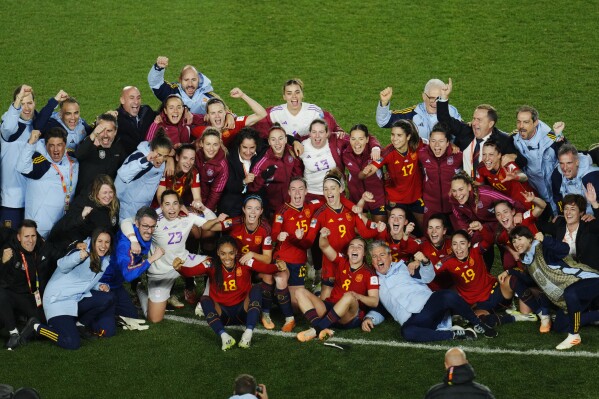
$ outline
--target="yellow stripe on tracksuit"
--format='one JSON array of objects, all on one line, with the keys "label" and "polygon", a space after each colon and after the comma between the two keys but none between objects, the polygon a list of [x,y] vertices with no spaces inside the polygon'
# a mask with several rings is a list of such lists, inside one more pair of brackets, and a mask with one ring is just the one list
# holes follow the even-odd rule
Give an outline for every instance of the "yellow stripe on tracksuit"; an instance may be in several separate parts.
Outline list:
[{"label": "yellow stripe on tracksuit", "polygon": [[40,335],[45,337],[53,341],[57,342],[58,338],[58,334],[52,331],[46,329],[42,327],[40,327],[39,334]]},{"label": "yellow stripe on tracksuit", "polygon": [[580,326],[581,312],[575,312],[574,315],[574,325],[573,327],[574,333],[578,333],[580,328]]}]

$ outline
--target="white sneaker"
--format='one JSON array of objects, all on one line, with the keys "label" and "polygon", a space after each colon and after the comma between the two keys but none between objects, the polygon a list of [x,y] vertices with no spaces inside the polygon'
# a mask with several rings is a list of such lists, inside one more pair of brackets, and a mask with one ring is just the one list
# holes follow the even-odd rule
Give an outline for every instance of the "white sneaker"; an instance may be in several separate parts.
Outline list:
[{"label": "white sneaker", "polygon": [[508,309],[507,308],[506,313],[514,317],[515,321],[520,322],[525,321],[536,322],[538,319],[537,315],[533,313],[525,314],[518,311],[514,309]]},{"label": "white sneaker", "polygon": [[579,334],[568,334],[568,337],[558,345],[556,347],[557,350],[564,350],[572,348],[572,347],[581,343],[581,339]]},{"label": "white sneaker", "polygon": [[221,336],[222,344],[221,349],[224,351],[228,351],[226,350],[230,349],[235,346],[236,342],[235,339],[225,332]]},{"label": "white sneaker", "polygon": [[185,304],[180,301],[176,295],[172,295],[167,301],[167,303],[171,306],[176,309],[179,309],[184,308]]},{"label": "white sneaker", "polygon": [[198,302],[195,309],[195,313],[197,317],[201,318],[205,317],[205,315],[200,302]]},{"label": "white sneaker", "polygon": [[246,349],[250,348],[253,334],[253,330],[247,329],[244,332],[238,345],[241,348]]}]

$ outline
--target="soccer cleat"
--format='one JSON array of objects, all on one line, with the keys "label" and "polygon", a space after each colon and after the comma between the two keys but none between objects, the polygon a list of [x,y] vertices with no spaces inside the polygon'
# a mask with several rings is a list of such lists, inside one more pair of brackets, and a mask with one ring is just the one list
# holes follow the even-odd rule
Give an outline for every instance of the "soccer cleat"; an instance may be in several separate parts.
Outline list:
[{"label": "soccer cleat", "polygon": [[452,328],[453,334],[453,339],[456,340],[473,340],[477,339],[477,335],[475,331],[471,328],[467,328],[455,329]]},{"label": "soccer cleat", "polygon": [[235,339],[228,334],[224,332],[221,336],[222,344],[221,348],[224,352],[230,349],[235,346],[236,342]]},{"label": "soccer cleat", "polygon": [[301,342],[307,342],[313,339],[317,336],[316,331],[313,327],[309,329],[301,332],[296,335],[297,339]]},{"label": "soccer cleat", "polygon": [[196,305],[197,301],[198,303],[196,291],[193,289],[184,289],[184,295],[185,301],[191,305]]},{"label": "soccer cleat", "polygon": [[30,317],[27,322],[23,328],[20,333],[20,343],[23,345],[27,344],[32,337],[36,334],[35,328],[35,324],[39,324],[39,321],[34,317]]},{"label": "soccer cleat", "polygon": [[90,341],[96,340],[100,337],[96,334],[95,334],[85,326],[81,325],[76,327],[78,328],[77,329],[81,338]]},{"label": "soccer cleat", "polygon": [[286,332],[292,332],[296,325],[296,323],[294,319],[288,321],[287,320],[281,329],[281,331]]},{"label": "soccer cleat", "polygon": [[261,322],[266,330],[271,330],[275,328],[275,325],[271,319],[270,314],[268,313],[263,313],[262,315]]},{"label": "soccer cleat", "polygon": [[321,290],[321,283],[319,282],[318,284],[314,285],[313,285],[311,289],[313,294],[318,297],[320,296]]},{"label": "soccer cleat", "polygon": [[251,343],[253,332],[252,330],[246,329],[243,334],[239,342],[238,346],[241,348],[245,349],[249,349],[251,345]]},{"label": "soccer cleat", "polygon": [[329,329],[323,329],[319,334],[319,340],[323,341],[327,340],[333,336],[334,335],[334,331]]},{"label": "soccer cleat", "polygon": [[176,295],[172,295],[168,298],[167,302],[170,306],[176,309],[179,309],[184,308],[185,305],[180,301]]},{"label": "soccer cleat", "polygon": [[540,333],[549,333],[551,329],[552,325],[552,323],[551,319],[549,315],[540,315],[541,322],[540,327],[539,329]]},{"label": "soccer cleat", "polygon": [[498,336],[498,334],[496,330],[483,323],[481,323],[474,326],[473,325],[473,330],[478,334],[482,334],[487,338],[494,338]]},{"label": "soccer cleat", "polygon": [[579,334],[568,334],[568,337],[563,341],[559,344],[556,347],[557,350],[564,350],[572,348],[572,347],[581,343],[581,339]]},{"label": "soccer cleat", "polygon": [[537,315],[533,313],[525,314],[513,309],[508,309],[507,308],[506,313],[514,317],[515,321],[518,322],[527,321],[536,322],[538,319]]},{"label": "soccer cleat", "polygon": [[198,302],[195,308],[195,313],[197,317],[201,318],[205,317],[205,315],[202,307],[200,302]]},{"label": "soccer cleat", "polygon": [[12,350],[16,348],[20,345],[20,335],[17,333],[11,333],[8,340],[5,345],[5,346],[8,350]]}]

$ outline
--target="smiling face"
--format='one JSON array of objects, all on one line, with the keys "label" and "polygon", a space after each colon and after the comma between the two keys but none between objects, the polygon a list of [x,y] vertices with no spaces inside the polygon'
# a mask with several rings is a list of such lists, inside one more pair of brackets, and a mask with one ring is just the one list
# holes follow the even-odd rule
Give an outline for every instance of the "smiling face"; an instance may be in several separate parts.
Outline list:
[{"label": "smiling face", "polygon": [[235,260],[237,252],[236,248],[230,243],[224,243],[218,247],[217,253],[220,259],[222,264],[225,268],[230,270],[234,268],[235,264]]},{"label": "smiling face", "polygon": [[197,70],[191,66],[187,66],[182,72],[179,82],[180,82],[181,86],[185,92],[191,98],[199,87],[199,78]]},{"label": "smiling face", "polygon": [[451,182],[451,194],[461,205],[465,204],[468,200],[472,187],[471,185],[460,179],[456,179]]},{"label": "smiling face", "polygon": [[292,84],[285,87],[284,90],[283,98],[287,105],[288,110],[294,112],[298,112],[301,110],[303,98],[303,92],[300,86],[295,84]]},{"label": "smiling face", "polygon": [[491,133],[494,123],[489,117],[487,109],[479,109],[477,108],[474,112],[473,116],[472,125],[473,132],[475,137],[481,139]]},{"label": "smiling face", "polygon": [[347,252],[349,261],[351,266],[358,267],[363,264],[365,252],[365,245],[362,239],[353,239],[349,244]]},{"label": "smiling face", "polygon": [[287,139],[285,131],[281,129],[274,129],[270,131],[268,138],[268,143],[273,152],[276,157],[282,157],[287,143]]},{"label": "smiling face", "polygon": [[176,125],[182,119],[184,112],[184,107],[183,103],[181,99],[177,97],[172,97],[167,100],[164,110],[167,117],[170,123]]},{"label": "smiling face", "polygon": [[256,199],[249,199],[245,204],[242,209],[244,215],[244,219],[245,223],[248,228],[253,229],[259,224],[261,216],[263,212],[263,208],[261,202]]},{"label": "smiling face", "polygon": [[423,101],[426,107],[426,109],[429,114],[436,115],[437,105],[437,99],[441,94],[441,88],[437,87],[433,87],[429,89],[429,93],[423,93]]},{"label": "smiling face", "polygon": [[362,154],[365,148],[368,141],[368,137],[367,137],[365,132],[358,129],[356,129],[350,132],[350,144],[354,153],[358,155]]},{"label": "smiling face", "polygon": [[17,238],[21,246],[25,251],[29,252],[33,251],[37,242],[37,233],[35,227],[21,227],[17,234]]},{"label": "smiling face", "polygon": [[402,235],[404,231],[404,227],[408,224],[408,220],[407,220],[405,211],[400,208],[393,208],[390,213],[388,223],[390,232],[392,236]]},{"label": "smiling face", "polygon": [[439,219],[429,219],[427,229],[427,233],[429,240],[434,246],[439,247],[443,244],[447,230],[445,227],[443,222]]},{"label": "smiling face", "polygon": [[101,257],[105,256],[108,252],[110,249],[111,242],[111,238],[109,234],[105,233],[102,233],[97,236],[95,243],[95,246],[96,254]]},{"label": "smiling face", "polygon": [[135,222],[135,223],[139,230],[141,236],[144,241],[150,241],[153,233],[156,227],[157,221],[147,216],[143,216],[140,220]]},{"label": "smiling face", "polygon": [[201,147],[205,158],[207,160],[213,159],[217,154],[220,148],[220,139],[214,135],[207,135],[202,137],[201,143]]},{"label": "smiling face", "polygon": [[256,151],[257,145],[255,140],[247,138],[244,138],[239,147],[239,154],[242,160],[248,161],[252,159],[252,158],[256,153]]},{"label": "smiling face", "polygon": [[495,206],[495,216],[498,221],[502,227],[509,231],[515,226],[514,219],[515,213],[515,209],[512,209],[504,203],[500,203]]},{"label": "smiling face", "polygon": [[71,130],[75,129],[79,122],[80,116],[80,108],[79,104],[70,102],[63,105],[60,111],[60,117],[64,124]]},{"label": "smiling face", "polygon": [[51,158],[55,162],[60,162],[64,155],[66,150],[66,145],[65,141],[61,138],[57,137],[52,137],[47,140],[46,145],[46,149]]},{"label": "smiling face", "polygon": [[137,117],[139,113],[141,105],[141,95],[139,91],[136,87],[131,86],[123,90],[122,94],[120,98],[120,102],[124,110],[130,115],[134,117]]},{"label": "smiling face", "polygon": [[567,225],[575,225],[579,223],[582,215],[582,213],[578,207],[574,204],[566,204],[563,208],[563,212]]},{"label": "smiling face", "polygon": [[27,95],[21,99],[21,111],[20,118],[24,120],[30,120],[33,118],[35,109],[35,102],[32,95]]},{"label": "smiling face", "polygon": [[177,218],[179,214],[181,207],[179,200],[177,196],[178,195],[170,194],[163,197],[161,207],[163,214],[167,220],[171,221]]},{"label": "smiling face", "polygon": [[400,152],[406,152],[408,149],[408,143],[409,137],[404,130],[400,127],[393,127],[391,130],[391,142],[394,148]]},{"label": "smiling face", "polygon": [[485,166],[488,170],[498,170],[500,166],[501,160],[501,155],[494,146],[488,145],[483,145],[483,155],[482,159]]},{"label": "smiling face", "polygon": [[568,179],[572,179],[577,176],[579,167],[579,160],[577,156],[572,153],[568,152],[559,156],[559,165],[564,177]]},{"label": "smiling face", "polygon": [[100,188],[97,195],[97,199],[102,205],[106,206],[110,205],[114,198],[115,193],[114,192],[112,188],[108,185],[107,184],[103,184]]},{"label": "smiling face", "polygon": [[469,254],[470,243],[467,238],[460,234],[457,234],[452,237],[452,250],[455,255],[459,260],[463,260],[467,258]]},{"label": "smiling face", "polygon": [[301,208],[304,204],[307,188],[302,180],[295,180],[290,183],[288,192],[290,197],[290,202],[293,207],[297,208]]},{"label": "smiling face", "polygon": [[341,192],[341,188],[337,182],[329,179],[324,181],[323,186],[323,193],[327,202],[329,206],[335,209],[339,209],[341,207],[340,198]]},{"label": "smiling face", "polygon": [[389,270],[391,264],[392,258],[388,248],[381,246],[377,246],[370,251],[373,266],[378,273],[385,275]]},{"label": "smiling face", "polygon": [[310,139],[312,146],[316,149],[320,149],[324,147],[328,144],[328,140],[329,134],[325,125],[321,123],[313,123],[309,133]]},{"label": "smiling face", "polygon": [[532,240],[526,237],[521,236],[517,236],[512,239],[512,245],[518,254],[523,254],[529,251],[532,246]]},{"label": "smiling face", "polygon": [[193,167],[195,163],[195,151],[192,149],[183,149],[179,155],[176,155],[177,166],[177,170],[184,173],[188,173]]},{"label": "smiling face", "polygon": [[116,136],[117,131],[116,127],[114,123],[110,121],[100,120],[98,124],[104,128],[104,130],[98,134],[97,138],[99,141],[101,147],[106,148],[110,148]]},{"label": "smiling face", "polygon": [[210,125],[220,130],[224,127],[225,123],[226,115],[226,110],[224,104],[218,102],[214,102],[208,107],[207,112],[208,117]]},{"label": "smiling face", "polygon": [[532,113],[527,111],[517,113],[517,126],[518,132],[522,139],[527,140],[531,139],[535,135],[539,120],[533,122]]},{"label": "smiling face", "polygon": [[446,137],[445,133],[441,132],[432,132],[429,138],[429,145],[435,157],[440,158],[444,154],[445,154],[450,143]]}]

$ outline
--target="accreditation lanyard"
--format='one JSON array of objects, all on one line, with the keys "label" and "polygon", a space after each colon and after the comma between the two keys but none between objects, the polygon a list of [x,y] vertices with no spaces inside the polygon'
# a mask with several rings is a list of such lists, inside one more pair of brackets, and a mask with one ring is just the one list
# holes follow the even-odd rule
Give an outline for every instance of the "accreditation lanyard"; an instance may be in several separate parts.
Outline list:
[{"label": "accreditation lanyard", "polygon": [[70,202],[70,197],[73,190],[73,161],[67,155],[67,159],[69,163],[69,182],[68,189],[63,175],[58,167],[54,162],[52,165],[59,175],[61,180],[61,182],[65,196],[65,204],[64,206],[65,212],[68,210]]},{"label": "accreditation lanyard", "polygon": [[[22,252],[20,253],[22,260],[26,275],[30,293],[34,295],[34,291],[32,289],[30,277],[28,269],[28,264],[25,257],[23,253]],[[36,283],[35,281],[36,287],[36,292],[40,291],[39,290],[39,279],[37,269],[37,267],[35,273],[36,279]]]}]

